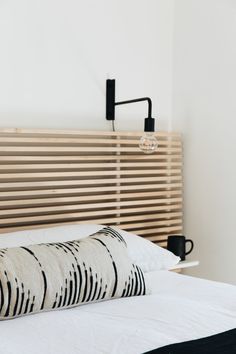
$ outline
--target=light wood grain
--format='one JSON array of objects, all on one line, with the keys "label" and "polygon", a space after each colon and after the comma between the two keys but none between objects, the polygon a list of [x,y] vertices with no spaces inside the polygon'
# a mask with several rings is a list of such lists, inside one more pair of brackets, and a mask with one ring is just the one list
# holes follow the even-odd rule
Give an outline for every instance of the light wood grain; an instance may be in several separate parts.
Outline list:
[{"label": "light wood grain", "polygon": [[[119,139],[121,138],[108,139],[100,138],[100,139],[84,137],[74,138],[73,137],[65,138],[55,137],[57,138],[45,137],[6,137],[2,136],[0,141],[0,145],[18,146],[22,145],[41,146],[39,145],[50,146],[60,146],[65,145],[74,146],[84,144],[92,146],[99,145],[110,145],[114,144],[115,145],[120,144],[137,146],[137,143],[136,139]],[[159,138],[159,147],[164,146],[170,146],[168,147],[176,146],[181,147],[181,142],[177,140],[168,140]]]},{"label": "light wood grain", "polygon": [[[24,137],[31,136],[36,136],[34,137],[43,136],[49,137],[52,136],[61,137],[63,136],[68,137],[77,136],[81,137],[94,136],[98,136],[102,137],[103,136],[114,137],[118,136],[133,137],[139,137],[143,135],[143,131],[138,132],[117,131],[119,132],[107,131],[95,131],[73,130],[69,130],[63,129],[59,130],[53,129],[54,130],[48,129],[36,129],[14,128],[0,128],[0,136],[26,136]],[[181,136],[178,132],[171,132],[159,131],[154,134],[159,138],[163,138],[167,139],[176,138],[180,140]]]},{"label": "light wood grain", "polygon": [[178,133],[168,132],[160,132],[156,133],[159,145],[158,151],[151,155],[145,155],[138,149],[138,142],[143,132],[114,132],[55,130],[14,129],[0,129],[0,234],[19,230],[49,227],[74,223],[96,223],[110,225],[116,225],[147,238],[165,247],[168,234],[182,232],[182,146],[181,137]]}]

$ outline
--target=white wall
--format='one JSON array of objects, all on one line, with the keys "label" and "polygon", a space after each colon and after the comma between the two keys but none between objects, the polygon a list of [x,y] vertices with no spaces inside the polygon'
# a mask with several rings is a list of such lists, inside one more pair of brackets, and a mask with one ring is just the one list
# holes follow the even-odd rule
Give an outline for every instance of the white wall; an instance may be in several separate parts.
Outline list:
[{"label": "white wall", "polygon": [[195,275],[228,282],[236,283],[236,138],[236,2],[232,0],[177,0],[175,5],[174,48],[174,89],[173,94],[174,128],[183,131],[185,138],[185,231],[187,236],[195,240],[196,246],[192,258],[200,259],[200,266],[187,272]]},{"label": "white wall", "polygon": [[[38,1],[26,0],[0,1],[0,127],[25,127],[95,129],[99,130],[110,129],[110,123],[105,120],[105,81],[109,72],[110,78],[117,78],[117,99],[126,99],[149,95],[153,100],[153,114],[159,117],[159,128],[166,129],[170,123],[171,113],[172,71],[173,0],[42,0]],[[147,108],[144,102],[133,106],[117,108],[117,129],[143,130],[143,119],[147,113]]]},{"label": "white wall", "polygon": [[[107,74],[117,79],[117,99],[125,99],[148,95],[152,97],[154,114],[159,116],[158,129],[166,129],[171,126],[172,108],[174,129],[183,131],[185,139],[185,234],[195,240],[196,246],[192,257],[200,259],[201,265],[189,272],[196,275],[236,283],[236,274],[234,268],[236,249],[236,169],[235,165],[236,147],[235,141],[236,121],[236,2],[232,0],[176,0],[174,14],[174,0],[20,0],[0,1],[0,127],[23,127],[95,129],[99,130],[110,129],[110,123],[105,120],[105,81]],[[144,103],[117,108],[116,129],[142,130],[146,107]]]}]

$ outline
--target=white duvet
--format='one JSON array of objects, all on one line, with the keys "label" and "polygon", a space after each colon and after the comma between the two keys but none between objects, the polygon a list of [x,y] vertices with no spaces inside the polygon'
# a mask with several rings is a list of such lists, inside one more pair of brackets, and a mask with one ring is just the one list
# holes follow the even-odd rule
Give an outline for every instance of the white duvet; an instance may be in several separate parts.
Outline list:
[{"label": "white duvet", "polygon": [[32,315],[25,317],[0,322],[0,354],[113,354],[139,354],[169,344],[207,336],[231,329],[236,327],[236,287],[229,285],[190,277],[166,271],[158,271],[146,274],[153,291],[152,295],[141,297],[126,298],[81,306],[76,308]]}]

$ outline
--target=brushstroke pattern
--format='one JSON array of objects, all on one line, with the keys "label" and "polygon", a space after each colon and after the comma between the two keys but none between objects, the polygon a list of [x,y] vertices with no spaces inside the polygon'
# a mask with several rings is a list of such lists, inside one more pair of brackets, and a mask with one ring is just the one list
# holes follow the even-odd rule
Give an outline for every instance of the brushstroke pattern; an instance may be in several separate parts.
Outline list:
[{"label": "brushstroke pattern", "polygon": [[4,249],[0,250],[0,319],[5,319],[25,315],[30,313],[70,307],[86,303],[108,299],[146,294],[147,290],[143,273],[140,268],[132,263],[128,256],[126,243],[121,235],[111,228],[107,227],[85,239],[65,242],[48,243],[24,247]]}]

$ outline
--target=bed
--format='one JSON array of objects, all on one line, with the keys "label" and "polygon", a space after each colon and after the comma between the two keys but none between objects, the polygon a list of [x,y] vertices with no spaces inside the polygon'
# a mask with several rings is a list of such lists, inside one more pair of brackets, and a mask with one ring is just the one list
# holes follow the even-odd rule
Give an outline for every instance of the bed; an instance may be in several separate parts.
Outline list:
[{"label": "bed", "polygon": [[10,354],[39,354],[43,353],[52,354],[56,353],[61,354],[69,353],[74,354],[80,353],[87,354],[95,353],[108,354],[137,354],[169,344],[207,336],[228,330],[236,327],[236,290],[234,286],[193,278],[167,271],[160,271],[147,274],[153,286],[153,294],[149,296],[120,299],[82,306],[77,308],[39,314],[2,322],[0,324],[1,339],[0,344],[0,352]]},{"label": "bed", "polygon": [[[49,237],[43,230],[60,225],[66,227],[72,225],[96,224],[115,225],[165,248],[168,234],[182,233],[182,148],[181,137],[174,133],[158,133],[159,149],[155,155],[142,155],[136,146],[140,134],[129,132],[109,133],[105,132],[48,131],[42,130],[2,129],[0,133],[0,234],[0,247],[15,247],[24,244],[58,241],[62,241],[64,236],[57,232]],[[145,278],[151,289],[151,294],[143,296],[129,297],[88,304],[68,309],[36,314],[0,322],[0,353],[13,354],[63,353],[100,354],[141,354],[170,344],[193,340],[231,330],[236,327],[236,286],[208,281],[178,274],[165,270],[151,270],[145,271]],[[236,353],[235,343],[227,353]],[[36,238],[31,235],[32,229],[36,229]]]}]

